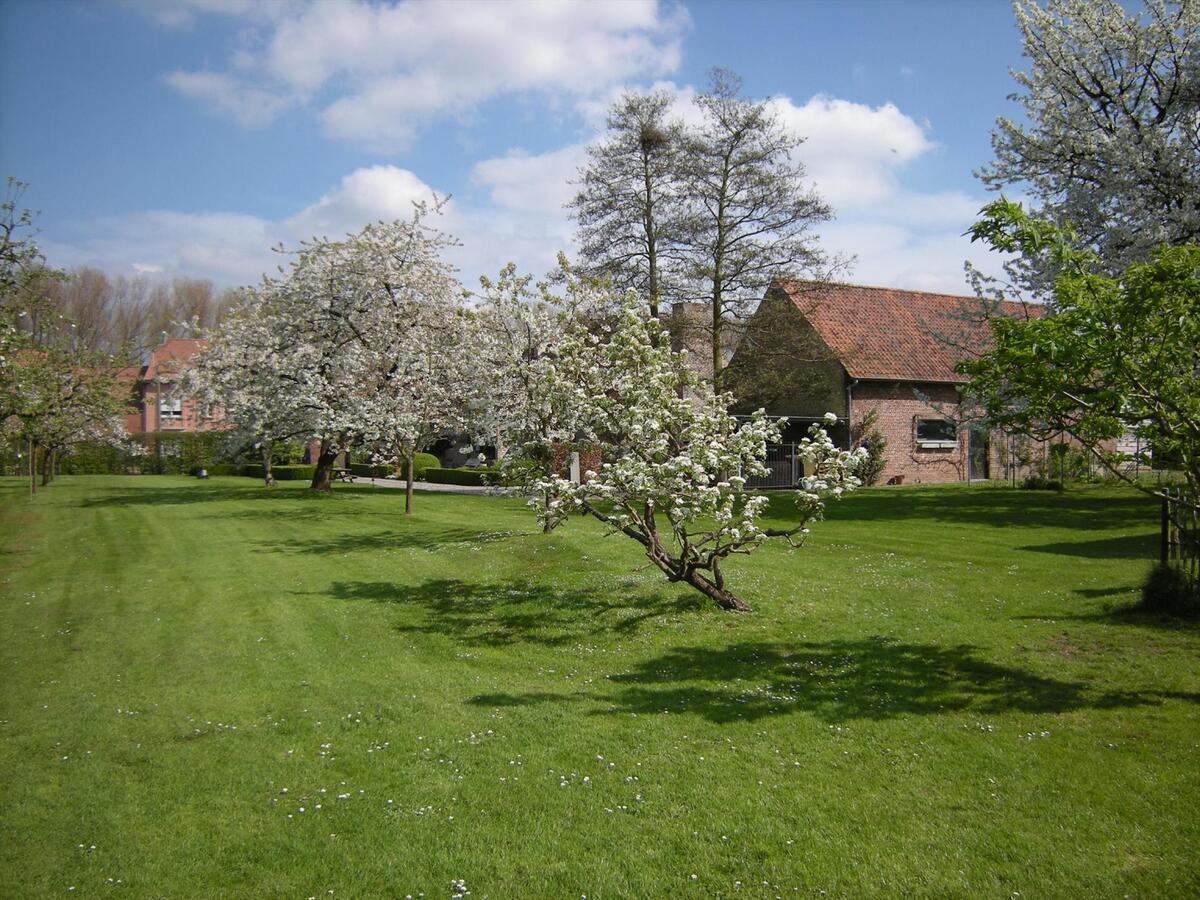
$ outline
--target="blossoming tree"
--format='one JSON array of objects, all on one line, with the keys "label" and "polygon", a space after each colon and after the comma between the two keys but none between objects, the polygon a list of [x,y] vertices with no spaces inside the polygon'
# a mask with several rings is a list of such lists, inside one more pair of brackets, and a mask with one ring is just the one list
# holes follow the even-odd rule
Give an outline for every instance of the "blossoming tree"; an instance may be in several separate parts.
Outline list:
[{"label": "blossoming tree", "polygon": [[[732,554],[748,554],[770,538],[784,538],[795,545],[803,542],[810,524],[822,517],[825,499],[856,487],[855,471],[863,454],[838,450],[823,429],[815,425],[800,449],[810,471],[794,494],[799,517],[788,529],[762,528],[759,523],[769,498],[745,490],[748,478],[765,473],[766,444],[779,440],[781,425],[760,411],[741,423],[727,411],[731,397],[714,393],[688,366],[682,354],[670,351],[657,320],[644,317],[631,297],[622,304],[614,323],[596,326],[585,317],[575,317],[558,347],[540,361],[534,391],[554,421],[536,441],[565,445],[581,441],[600,448],[603,462],[598,471],[587,471],[576,484],[551,467],[525,478],[539,519],[551,529],[575,514],[588,515],[641,544],[648,559],[672,581],[687,583],[727,610],[748,610],[748,605],[728,588],[722,566]],[[538,459],[562,458],[543,445]],[[837,422],[831,413],[825,423]]]},{"label": "blossoming tree", "polygon": [[226,337],[215,335],[217,343],[229,342],[228,356],[240,364],[245,383],[239,387],[236,375],[225,379],[225,406],[233,418],[278,438],[288,427],[321,441],[312,488],[321,492],[331,489],[333,465],[338,454],[377,438],[399,422],[395,405],[413,393],[396,394],[404,375],[421,368],[426,386],[434,382],[435,366],[412,366],[413,355],[427,345],[431,321],[459,305],[463,293],[450,266],[439,257],[442,250],[456,242],[424,222],[430,209],[418,203],[411,219],[374,223],[339,241],[317,237],[302,244],[288,270],[278,278],[266,279],[244,315],[233,317],[238,326]]},{"label": "blossoming tree", "polygon": [[269,486],[274,483],[272,468],[273,451],[277,445],[290,439],[308,437],[316,432],[315,419],[283,360],[289,348],[280,341],[285,334],[273,300],[278,292],[276,285],[269,282],[259,289],[247,289],[242,292],[242,302],[228,313],[218,328],[210,332],[208,344],[187,374],[187,391],[196,396],[206,411],[220,411],[221,418],[232,426],[231,442],[238,447],[253,446],[261,454],[264,482]]}]

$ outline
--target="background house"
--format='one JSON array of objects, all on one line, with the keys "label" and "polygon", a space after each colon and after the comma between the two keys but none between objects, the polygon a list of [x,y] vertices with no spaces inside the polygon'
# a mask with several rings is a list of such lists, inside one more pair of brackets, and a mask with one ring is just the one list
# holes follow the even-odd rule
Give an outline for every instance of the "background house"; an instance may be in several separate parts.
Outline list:
[{"label": "background house", "polygon": [[125,429],[131,433],[210,431],[220,428],[223,424],[218,416],[201,416],[198,402],[182,390],[182,378],[196,356],[204,349],[206,342],[198,339],[164,338],[163,342],[148,353],[143,365],[123,368],[118,374],[119,379],[129,385],[131,405],[124,419]]},{"label": "background house", "polygon": [[[977,298],[874,287],[791,281],[774,283],[749,323],[730,365],[728,382],[744,412],[760,407],[792,421],[784,440],[798,440],[812,421],[831,410],[854,428],[874,411],[878,427],[887,443],[882,481],[944,482],[1007,476],[1018,459],[1012,439],[989,431],[960,394],[966,380],[953,370],[956,363],[984,350],[991,334]],[[992,313],[1021,316],[1041,313],[1020,303],[1006,303]],[[845,430],[833,437],[845,446],[852,438]]]}]

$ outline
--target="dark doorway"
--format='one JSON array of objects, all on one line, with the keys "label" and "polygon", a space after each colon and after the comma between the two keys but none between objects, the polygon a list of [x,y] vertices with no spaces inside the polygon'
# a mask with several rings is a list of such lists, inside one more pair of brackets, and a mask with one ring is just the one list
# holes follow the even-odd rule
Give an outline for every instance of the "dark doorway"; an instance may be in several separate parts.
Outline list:
[{"label": "dark doorway", "polygon": [[990,475],[990,444],[988,431],[982,428],[974,427],[969,430],[969,471],[968,476],[970,480],[988,479]]}]

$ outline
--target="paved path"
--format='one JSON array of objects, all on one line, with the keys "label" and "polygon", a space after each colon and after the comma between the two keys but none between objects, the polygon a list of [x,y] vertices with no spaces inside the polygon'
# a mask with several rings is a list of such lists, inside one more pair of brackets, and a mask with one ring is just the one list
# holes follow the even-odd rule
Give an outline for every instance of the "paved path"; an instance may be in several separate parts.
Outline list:
[{"label": "paved path", "polygon": [[[419,481],[414,481],[414,490],[469,494],[486,494],[489,489],[485,487],[435,483]],[[372,478],[355,476],[352,482],[360,484],[368,484],[380,487],[403,490],[407,486],[404,480],[381,478]]]}]

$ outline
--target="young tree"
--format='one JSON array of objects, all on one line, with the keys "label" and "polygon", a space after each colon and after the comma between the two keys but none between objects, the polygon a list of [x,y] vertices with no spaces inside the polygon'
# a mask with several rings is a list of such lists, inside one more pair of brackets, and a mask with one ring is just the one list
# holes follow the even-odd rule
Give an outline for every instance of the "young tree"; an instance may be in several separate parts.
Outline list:
[{"label": "young tree", "polygon": [[733,320],[744,319],[773,279],[806,276],[826,281],[828,260],[818,247],[813,227],[832,218],[832,210],[804,181],[805,168],[794,156],[803,139],[786,130],[765,104],[740,97],[740,79],[726,70],[713,71],[710,89],[696,99],[704,115],[704,124],[689,135],[683,166],[681,190],[689,208],[680,248],[683,291],[690,299],[707,305],[711,317],[705,329],[711,345],[713,382],[719,392],[722,387],[722,370],[725,366],[726,332]]},{"label": "young tree", "polygon": [[679,190],[680,162],[684,138],[681,123],[669,119],[672,96],[662,90],[645,94],[626,92],[609,111],[606,138],[588,149],[588,164],[580,173],[580,190],[570,205],[577,223],[581,256],[587,273],[607,278],[619,296],[629,289],[647,298],[651,316],[659,317],[661,301],[674,295],[664,282],[671,267],[664,266],[679,241],[682,223]]},{"label": "young tree", "polygon": [[568,326],[566,337],[537,366],[536,395],[542,408],[553,411],[537,452],[524,458],[554,459],[555,450],[581,442],[600,448],[604,464],[574,484],[555,469],[524,469],[536,512],[547,529],[558,526],[572,514],[588,515],[641,544],[649,560],[672,581],[681,581],[701,592],[723,609],[746,610],[749,606],[727,587],[722,565],[732,554],[746,554],[772,536],[802,543],[810,523],[821,517],[825,495],[838,495],[858,484],[853,472],[863,454],[837,450],[822,429],[815,427],[801,448],[814,473],[803,480],[795,497],[801,517],[791,529],[764,529],[757,525],[769,499],[745,491],[746,478],[765,473],[766,443],[779,439],[780,423],[768,420],[761,411],[742,424],[728,412],[729,396],[715,394],[661,338],[663,326],[643,313],[636,298],[629,296],[613,327],[594,328],[585,318],[575,318]]},{"label": "young tree", "polygon": [[473,322],[452,296],[440,303],[423,305],[417,319],[382,359],[386,373],[377,391],[363,398],[364,442],[375,448],[376,458],[405,460],[405,515],[412,513],[415,456],[439,438],[461,436],[469,429],[471,399],[477,391],[476,378],[490,378],[492,373],[479,371],[477,364],[479,358]]},{"label": "young tree", "polygon": [[972,229],[972,237],[1006,253],[1044,252],[1055,269],[1053,314],[1023,319],[1000,317],[991,322],[995,346],[979,358],[959,365],[970,378],[969,392],[983,403],[990,421],[1041,440],[1065,433],[1077,440],[1111,474],[1150,494],[1161,495],[1161,488],[1135,479],[1121,460],[1104,451],[1104,444],[1132,431],[1158,455],[1179,461],[1194,509],[1200,492],[1200,369],[1196,352],[1200,344],[1200,246],[1160,247],[1148,262],[1134,263],[1114,276],[1094,248],[1080,247],[1074,235],[1053,224],[1031,218],[1018,204],[1002,199],[987,206],[981,219]]},{"label": "young tree", "polygon": [[[1071,222],[1083,242],[1094,247],[1106,271],[1114,276],[1134,262],[1147,260],[1158,244],[1200,243],[1200,25],[1200,3],[1148,0],[1143,10],[1127,12],[1118,0],[1049,0],[1044,8],[1034,0],[1013,0],[1029,71],[1012,73],[1020,89],[1012,98],[1020,103],[1027,123],[1001,117],[992,136],[996,159],[978,174],[990,188],[1017,187],[1037,200],[1040,215],[1061,225]],[[1038,248],[1026,248],[1033,255],[1023,270],[1024,281],[1049,289],[1054,281]]]},{"label": "young tree", "polygon": [[32,234],[33,214],[17,207],[25,186],[10,177],[6,198],[0,206],[0,437],[22,441],[29,450],[30,493],[36,492],[37,463],[41,458],[44,484],[52,478],[56,458],[76,444],[89,439],[119,441],[125,436],[119,417],[127,398],[121,396],[110,357],[90,351],[77,337],[76,324],[58,310],[50,295],[66,274],[47,267]]}]

